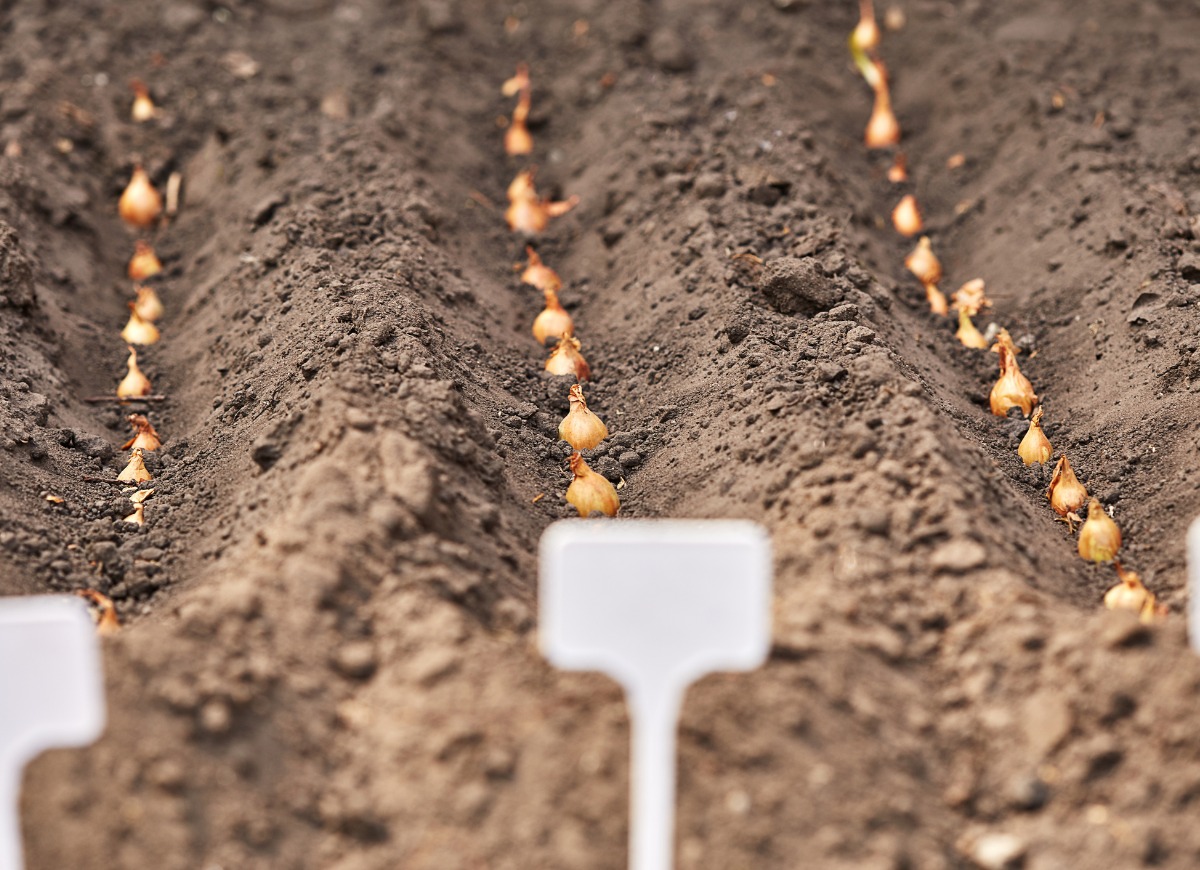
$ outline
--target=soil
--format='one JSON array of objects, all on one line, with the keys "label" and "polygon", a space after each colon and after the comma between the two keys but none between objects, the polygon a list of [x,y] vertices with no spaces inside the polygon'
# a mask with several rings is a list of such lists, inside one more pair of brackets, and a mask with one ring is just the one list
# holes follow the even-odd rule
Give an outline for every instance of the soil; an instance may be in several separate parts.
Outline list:
[{"label": "soil", "polygon": [[[0,193],[0,594],[98,589],[114,598],[125,629],[104,642],[111,723],[96,746],[46,754],[28,768],[22,814],[30,868],[617,868],[625,866],[628,730],[621,693],[602,677],[553,672],[535,649],[536,544],[547,524],[566,516],[566,445],[556,440],[569,382],[547,375],[528,328],[542,301],[513,271],[525,244],[503,226],[504,190],[522,163],[502,156],[503,81],[523,59],[532,65],[534,158],[541,192],[582,198],[535,244],[558,272],[594,375],[585,394],[613,434],[588,460],[621,488],[623,517],[746,517],[772,531],[776,561],[774,648],[760,672],[707,678],[689,693],[680,728],[680,868],[1195,867],[1200,855],[1193,803],[1200,793],[1200,665],[1186,647],[1184,531],[1200,510],[1200,227],[1199,14],[1188,0],[905,1],[906,26],[883,37],[912,178],[949,289],[985,277],[996,323],[1010,329],[1046,411],[1046,432],[1123,528],[1123,557],[1172,612],[1155,628],[1100,607],[1113,570],[1083,562],[1044,498],[1050,470],[1024,467],[1015,453],[1026,422],[988,414],[996,356],[962,347],[901,264],[912,243],[892,232],[888,157],[860,145],[871,102],[845,51],[856,3],[587,0],[493,4],[478,0],[20,3],[3,12]],[[163,339],[141,355],[161,401],[148,411],[163,439],[143,528],[123,523],[129,497],[111,482],[123,466],[127,408],[83,399],[110,392],[124,372],[125,267],[135,237],[117,219],[116,201],[139,156],[160,188],[173,170],[184,174],[183,209],[153,240],[165,265]],[[130,77],[145,78],[165,115],[147,126],[128,121]]]}]

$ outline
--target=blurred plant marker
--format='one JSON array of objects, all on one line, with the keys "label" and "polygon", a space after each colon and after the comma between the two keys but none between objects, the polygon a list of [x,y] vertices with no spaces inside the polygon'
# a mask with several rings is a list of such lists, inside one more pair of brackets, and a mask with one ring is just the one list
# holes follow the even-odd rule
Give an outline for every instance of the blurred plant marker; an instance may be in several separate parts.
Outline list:
[{"label": "blurred plant marker", "polygon": [[18,809],[22,768],[42,751],[54,747],[83,746],[100,737],[106,719],[100,656],[93,622],[83,601],[71,596],[37,596],[0,600],[0,870],[21,870],[22,858]]},{"label": "blurred plant marker", "polygon": [[540,547],[540,643],[543,654],[556,668],[605,672],[624,688],[632,727],[630,862],[631,870],[672,870],[673,860],[677,720],[686,688],[711,671],[748,671],[764,664],[771,644],[771,557],[769,537],[762,527],[746,521],[698,520],[650,520],[602,522],[570,520],[553,524],[542,537]]},{"label": "blurred plant marker", "polygon": [[1191,522],[1187,535],[1187,564],[1189,589],[1188,604],[1188,633],[1190,645],[1194,652],[1200,653],[1200,517]]}]

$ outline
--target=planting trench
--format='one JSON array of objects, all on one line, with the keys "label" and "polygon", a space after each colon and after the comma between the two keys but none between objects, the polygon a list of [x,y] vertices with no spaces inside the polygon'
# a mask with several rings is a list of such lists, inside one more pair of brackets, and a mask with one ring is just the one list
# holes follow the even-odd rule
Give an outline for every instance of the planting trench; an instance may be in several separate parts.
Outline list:
[{"label": "planting trench", "polygon": [[[206,7],[175,1],[147,13],[95,4],[9,11],[2,133],[24,152],[0,162],[5,294],[0,592],[97,588],[113,596],[128,627],[105,645],[111,726],[95,748],[51,754],[31,766],[23,808],[30,867],[618,867],[624,865],[627,729],[620,694],[602,679],[553,673],[539,661],[533,635],[535,544],[547,523],[564,516],[566,446],[555,441],[568,384],[545,375],[528,329],[541,300],[512,274],[523,245],[504,230],[501,201],[517,165],[501,157],[499,85],[519,59],[531,62],[539,186],[583,199],[537,246],[557,271],[595,377],[587,399],[614,434],[588,463],[618,482],[625,516],[750,517],[771,529],[777,553],[775,650],[762,672],[704,680],[687,698],[681,734],[679,850],[683,867],[958,867],[988,832],[1019,837],[1030,867],[1192,866],[1200,844],[1187,822],[1200,775],[1194,664],[1184,642],[1182,532],[1200,506],[1194,474],[1197,234],[1195,123],[1179,110],[1194,94],[1200,21],[1182,4],[906,4],[907,28],[883,40],[915,186],[952,288],[977,275],[987,280],[995,318],[1038,355],[1022,365],[1047,405],[1047,433],[1122,524],[1126,558],[1174,613],[1153,632],[1098,607],[1112,574],[1083,562],[1044,499],[1046,480],[1015,457],[1024,423],[987,414],[994,356],[965,349],[925,308],[886,218],[898,194],[859,143],[870,100],[844,54],[854,8],[700,3],[579,3],[507,8],[431,1],[416,5]],[[186,178],[184,210],[155,243],[166,263],[164,337],[143,356],[156,388],[170,397],[151,417],[165,439],[143,530],[124,528],[125,495],[83,476],[116,476],[125,411],[80,400],[111,389],[122,372],[123,268],[132,246],[114,207],[136,151],[161,183],[172,167]],[[125,79],[143,76],[172,119],[150,130],[128,124]],[[229,51],[245,51],[261,69],[238,79]]]}]

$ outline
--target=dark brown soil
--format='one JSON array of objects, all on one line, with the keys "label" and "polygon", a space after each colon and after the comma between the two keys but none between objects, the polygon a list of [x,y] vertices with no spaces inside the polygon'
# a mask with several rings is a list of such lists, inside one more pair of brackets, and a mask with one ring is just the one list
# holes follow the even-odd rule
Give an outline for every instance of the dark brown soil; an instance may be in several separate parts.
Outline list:
[{"label": "dark brown soil", "polygon": [[[542,192],[582,197],[537,245],[559,273],[595,378],[586,395],[614,434],[588,461],[623,487],[623,516],[750,517],[771,529],[777,554],[775,651],[761,672],[707,679],[688,695],[681,735],[679,861],[681,868],[947,868],[976,866],[994,834],[1019,839],[1026,868],[1194,867],[1199,860],[1200,666],[1185,645],[1183,530],[1200,509],[1200,317],[1195,304],[1200,276],[1200,15],[1191,1],[904,2],[908,25],[883,40],[914,183],[951,288],[985,277],[997,321],[1027,349],[1022,366],[1044,398],[1048,435],[1122,525],[1125,559],[1172,610],[1158,629],[1100,608],[1113,571],[1083,562],[1043,496],[1049,473],[1024,468],[1015,452],[1026,423],[987,413],[996,357],[958,345],[948,322],[928,314],[887,216],[899,193],[860,142],[871,103],[845,52],[856,4],[606,0],[497,4],[468,0],[116,4],[17,4],[4,11],[0,140],[21,147],[0,166],[0,593],[98,589],[112,596],[127,627],[105,645],[111,724],[94,748],[50,753],[29,768],[23,819],[32,870],[141,868],[617,868],[625,866],[627,729],[621,694],[603,679],[549,670],[534,645],[535,545],[548,523],[565,516],[566,446],[555,439],[567,394],[527,332],[541,300],[513,274],[524,244],[505,230],[500,202],[519,164],[501,157],[502,81],[525,59],[534,74],[533,131]],[[154,240],[165,262],[163,340],[142,355],[162,402],[151,415],[163,438],[145,528],[122,524],[128,497],[107,482],[124,466],[125,409],[85,403],[123,375],[124,268],[133,244],[114,207],[137,154],[161,186],[173,169],[185,176],[184,209]],[[129,77],[146,78],[167,116],[146,127],[128,122]],[[243,79],[230,52],[245,52],[260,68]]]}]

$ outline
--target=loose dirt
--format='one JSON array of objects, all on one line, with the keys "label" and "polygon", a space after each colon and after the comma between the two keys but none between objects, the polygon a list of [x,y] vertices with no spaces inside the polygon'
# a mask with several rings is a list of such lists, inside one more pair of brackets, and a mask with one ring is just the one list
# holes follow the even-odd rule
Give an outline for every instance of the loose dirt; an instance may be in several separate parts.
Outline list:
[{"label": "loose dirt", "polygon": [[[625,866],[627,722],[618,690],[600,678],[555,673],[541,662],[534,639],[535,545],[548,523],[566,516],[566,445],[556,441],[569,384],[546,374],[528,328],[542,300],[513,273],[524,247],[502,224],[504,189],[521,164],[503,158],[500,84],[521,60],[530,62],[540,190],[582,199],[536,245],[557,271],[595,377],[586,398],[613,433],[588,462],[619,483],[625,517],[747,517],[771,529],[777,557],[775,648],[761,672],[705,680],[688,695],[681,731],[679,861],[681,868],[949,868],[974,866],[1007,849],[1029,868],[1194,867],[1199,860],[1200,666],[1185,645],[1183,532],[1200,507],[1198,92],[1200,17],[1190,2],[905,2],[906,27],[883,38],[915,190],[952,288],[984,277],[998,322],[1025,348],[1021,366],[1045,401],[1047,434],[1122,525],[1125,559],[1172,610],[1160,628],[1100,608],[1112,571],[1083,562],[1044,498],[1049,471],[1025,469],[1015,452],[1026,423],[987,413],[996,357],[958,345],[949,322],[930,316],[887,216],[900,193],[860,143],[871,102],[845,51],[855,3],[588,0],[500,5],[468,0],[115,4],[16,5],[4,12],[0,138],[22,151],[0,159],[0,593],[98,589],[114,598],[126,628],[104,644],[111,723],[97,746],[48,754],[30,767],[22,810],[31,868],[440,868],[617,868]],[[112,390],[124,372],[124,268],[134,243],[115,210],[136,155],[161,187],[175,169],[186,179],[183,211],[153,239],[165,264],[163,340],[141,356],[162,401],[150,413],[164,440],[142,529],[121,523],[129,502],[116,486],[129,410],[82,400]],[[144,127],[128,122],[128,78],[145,78],[166,116]]]}]

